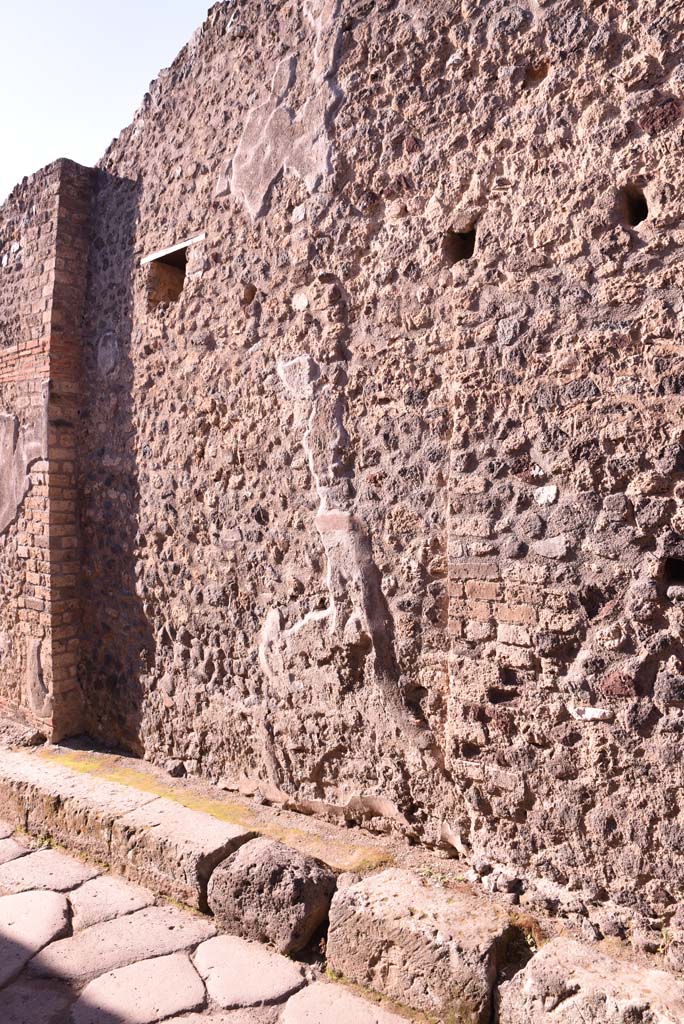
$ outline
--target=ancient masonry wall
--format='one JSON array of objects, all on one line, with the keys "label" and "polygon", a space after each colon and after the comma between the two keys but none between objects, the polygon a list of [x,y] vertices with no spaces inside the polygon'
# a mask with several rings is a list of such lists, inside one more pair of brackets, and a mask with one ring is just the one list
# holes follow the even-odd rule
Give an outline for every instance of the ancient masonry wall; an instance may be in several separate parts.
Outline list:
[{"label": "ancient masonry wall", "polygon": [[76,489],[76,453],[80,391],[80,328],[89,237],[88,226],[92,172],[62,160],[22,183],[1,210],[0,226],[0,704],[55,739],[82,729],[81,697],[77,682],[80,623],[79,612],[80,557]]},{"label": "ancient masonry wall", "polygon": [[[684,214],[681,168],[684,24],[680,7],[653,2],[465,4],[315,0],[301,4],[218,4],[177,60],[151,87],[135,120],[109,148],[95,174],[82,345],[83,392],[78,435],[82,614],[79,668],[86,729],[100,741],[123,745],[180,773],[194,773],[305,811],[333,815],[450,848],[470,858],[491,887],[530,888],[552,906],[611,906],[591,927],[620,930],[629,916],[668,923],[683,895],[682,740],[684,729],[684,467],[681,260]],[[8,527],[1,570],[18,596],[28,584],[12,538],[20,520]],[[181,269],[141,263],[145,255],[199,235]],[[26,672],[10,603],[2,606],[11,664]],[[77,639],[64,620],[65,667],[72,671]],[[12,224],[17,197],[2,212]]]}]

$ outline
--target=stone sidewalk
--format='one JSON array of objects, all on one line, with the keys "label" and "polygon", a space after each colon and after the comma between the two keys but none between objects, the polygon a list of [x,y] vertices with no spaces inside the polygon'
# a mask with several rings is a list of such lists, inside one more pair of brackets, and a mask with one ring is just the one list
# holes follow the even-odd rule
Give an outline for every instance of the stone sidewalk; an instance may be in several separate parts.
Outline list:
[{"label": "stone sidewalk", "polygon": [[[658,958],[632,955],[626,943],[580,944],[556,921],[553,933],[460,878],[434,872],[435,858],[388,866],[376,857],[382,846],[340,838],[340,829],[285,816],[269,820],[261,808],[242,806],[189,786],[171,787],[146,767],[112,769],[112,756],[0,750],[0,847],[0,1024],[203,1024],[400,1024],[400,1020],[516,1024],[564,1024],[594,1021],[604,1024],[684,1024],[684,980],[660,969]],[[314,941],[326,928],[325,973]],[[277,955],[307,949],[306,964]],[[330,872],[337,886],[331,898]]]},{"label": "stone sidewalk", "polygon": [[33,849],[26,837],[0,822],[0,1023],[5,1024],[151,1024],[161,1020],[182,1024],[300,1024],[402,1024],[405,1019],[324,979],[318,970],[278,955],[264,946],[230,935],[219,934],[212,919],[155,899],[153,892],[102,871],[95,865],[50,848]]}]

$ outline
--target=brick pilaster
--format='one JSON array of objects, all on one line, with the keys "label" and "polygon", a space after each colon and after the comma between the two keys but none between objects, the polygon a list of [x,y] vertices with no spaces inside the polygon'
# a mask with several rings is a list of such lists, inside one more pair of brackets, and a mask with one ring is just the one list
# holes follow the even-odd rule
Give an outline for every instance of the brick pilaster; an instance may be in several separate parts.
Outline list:
[{"label": "brick pilaster", "polygon": [[82,728],[82,702],[77,680],[80,622],[79,594],[80,554],[78,519],[77,473],[78,417],[81,388],[80,357],[80,331],[86,283],[93,172],[68,161],[61,161],[49,352],[48,436],[47,440],[48,462],[47,487],[49,539],[50,658],[52,677],[52,731],[54,739],[76,733]]},{"label": "brick pilaster", "polygon": [[36,176],[34,188],[40,209],[35,218],[35,247],[26,254],[26,271],[14,302],[39,331],[39,338],[17,337],[13,345],[0,349],[0,384],[12,397],[12,409],[23,423],[31,423],[42,456],[30,464],[30,486],[17,522],[17,552],[25,567],[22,592],[18,599],[18,646],[26,655],[16,670],[24,675],[20,698],[8,709],[37,724],[55,740],[78,733],[82,729],[81,697],[77,681],[79,650],[79,584],[80,562],[76,469],[80,394],[80,330],[87,271],[90,205],[94,172],[62,159]]}]

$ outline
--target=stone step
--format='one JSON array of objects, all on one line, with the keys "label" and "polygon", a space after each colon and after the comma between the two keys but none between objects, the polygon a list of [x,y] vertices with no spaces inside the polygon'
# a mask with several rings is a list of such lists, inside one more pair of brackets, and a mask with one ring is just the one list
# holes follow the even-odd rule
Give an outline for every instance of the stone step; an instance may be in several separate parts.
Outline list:
[{"label": "stone step", "polygon": [[445,890],[441,886],[424,882],[410,872],[393,869],[369,877],[336,892],[331,907],[327,946],[328,966],[334,973],[407,1006],[444,1019],[463,1019],[476,1024],[489,1024],[493,994],[498,972],[516,946],[517,933],[504,909],[466,888]]},{"label": "stone step", "polygon": [[204,911],[207,907],[207,887],[214,868],[242,845],[254,837],[254,833],[239,826],[218,820],[210,815],[190,809],[164,797],[159,797],[113,820],[108,864],[116,871],[150,888],[160,895],[168,896]]},{"label": "stone step", "polygon": [[57,763],[25,753],[3,750],[0,759],[0,798],[5,819],[35,836],[48,837],[54,842],[110,866],[129,879],[150,887],[157,894],[205,911],[208,881],[215,866],[255,835],[252,831],[130,786],[79,773]]}]

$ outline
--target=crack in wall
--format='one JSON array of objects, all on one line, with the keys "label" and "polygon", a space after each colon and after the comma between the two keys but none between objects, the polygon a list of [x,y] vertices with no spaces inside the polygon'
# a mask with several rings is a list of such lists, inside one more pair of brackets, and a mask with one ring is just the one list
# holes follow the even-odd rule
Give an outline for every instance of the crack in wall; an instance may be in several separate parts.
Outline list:
[{"label": "crack in wall", "polygon": [[[290,627],[284,629],[282,610],[274,606],[265,617],[259,643],[259,664],[277,693],[291,693],[297,655],[303,651],[319,666],[335,664],[334,648],[341,648],[346,654],[345,662],[352,666],[352,686],[371,676],[374,687],[364,691],[365,700],[376,707],[372,715],[380,732],[386,730],[408,747],[408,755],[424,760],[440,775],[444,767],[436,749],[435,739],[423,719],[417,720],[405,704],[401,692],[401,675],[395,650],[392,617],[381,584],[381,575],[373,556],[371,538],[365,522],[353,512],[351,499],[340,495],[337,485],[349,475],[344,454],[349,441],[344,425],[344,396],[323,379],[321,368],[308,353],[278,364],[277,371],[289,395],[296,401],[310,403],[302,443],[320,505],[313,521],[325,553],[325,581],[328,597],[327,607],[310,609]],[[390,801],[380,796],[357,796],[352,799],[365,813],[394,818],[408,824],[407,820]],[[268,760],[272,772],[277,759],[273,743],[264,737],[272,755]],[[347,687],[336,668],[340,697]],[[282,785],[282,772],[277,772],[278,783]]]}]

